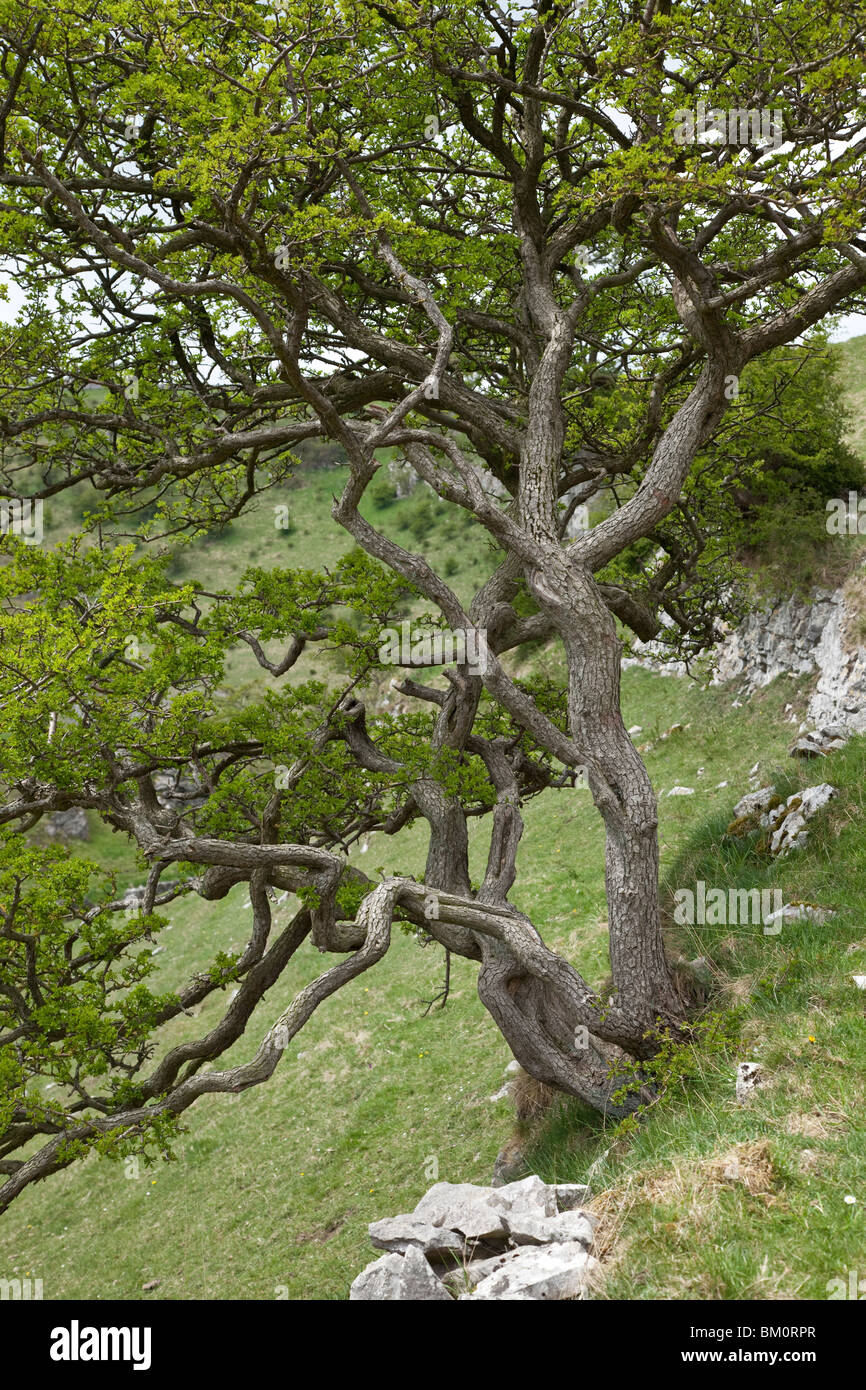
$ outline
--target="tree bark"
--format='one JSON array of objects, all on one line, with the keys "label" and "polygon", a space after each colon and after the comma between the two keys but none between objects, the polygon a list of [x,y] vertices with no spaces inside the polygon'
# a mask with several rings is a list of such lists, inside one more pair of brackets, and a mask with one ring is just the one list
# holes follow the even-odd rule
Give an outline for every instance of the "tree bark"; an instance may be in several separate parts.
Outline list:
[{"label": "tree bark", "polygon": [[[636,1030],[644,1030],[659,1022],[675,1026],[682,1020],[682,1005],[667,961],[661,929],[658,893],[659,856],[657,803],[649,775],[624,725],[620,705],[621,644],[611,615],[593,575],[557,557],[553,584],[551,570],[530,573],[528,580],[537,599],[552,615],[563,640],[567,659],[569,724],[575,744],[586,751],[588,780],[594,801],[604,821],[606,836],[605,872],[609,922],[610,957],[616,1002],[625,1015],[632,1016]],[[640,1041],[637,1032],[623,1044]]]}]

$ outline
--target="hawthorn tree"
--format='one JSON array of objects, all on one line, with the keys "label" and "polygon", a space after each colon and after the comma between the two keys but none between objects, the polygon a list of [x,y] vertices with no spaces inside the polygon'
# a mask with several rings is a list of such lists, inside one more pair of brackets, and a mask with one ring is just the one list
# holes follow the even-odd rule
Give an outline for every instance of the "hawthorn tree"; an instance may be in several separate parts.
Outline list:
[{"label": "hawthorn tree", "polygon": [[[616,1115],[637,1102],[618,1098],[617,1058],[649,1059],[663,1037],[688,1037],[687,1009],[665,953],[659,912],[656,796],[619,712],[622,641],[670,633],[692,651],[711,641],[731,565],[717,506],[734,487],[764,412],[774,417],[828,315],[862,306],[866,279],[864,19],[856,0],[695,4],[695,0],[612,0],[514,5],[223,0],[201,8],[181,0],[0,0],[0,247],[23,308],[0,332],[2,487],[23,505],[69,495],[90,514],[82,535],[55,549],[4,540],[0,904],[0,1206],[93,1146],[119,1153],[168,1143],[180,1116],[203,1092],[241,1090],[264,1081],[317,1004],[384,956],[395,917],[478,964],[478,993],[524,1069],[541,1081]],[[331,572],[250,569],[236,594],[179,584],[141,542],[221,526],[290,475],[305,440],[341,448],[350,476],[332,511],[357,547]],[[612,994],[603,1000],[510,901],[526,798],[584,775],[604,825]],[[387,451],[395,451],[445,503],[480,522],[496,555],[488,578],[464,604],[434,559],[408,550],[365,516],[362,501]],[[160,906],[187,892],[215,900],[248,883],[254,921],[242,955],[220,956],[177,993],[157,995],[147,985]],[[428,605],[427,626],[480,635],[483,671],[459,662],[442,683],[403,680],[412,713],[369,717],[362,694],[380,669],[380,640],[409,594]],[[85,807],[133,842],[148,872],[133,911],[103,872],[29,836],[45,815]],[[277,1019],[247,1063],[217,1069],[265,993],[306,939],[338,958]],[[424,882],[400,874],[369,881],[346,857],[360,834],[399,832],[420,819],[430,834]],[[211,1032],[157,1052],[171,1019],[233,980],[239,990]],[[244,646],[275,683],[255,703],[218,702],[226,658]],[[513,655],[540,638],[562,645],[567,687],[513,677]],[[476,816],[492,823],[484,881],[470,882],[468,824]],[[320,645],[338,653],[343,682],[303,679],[306,654]],[[273,890],[295,892],[302,906],[285,929],[272,930]],[[708,109],[718,129],[690,140],[684,113]],[[592,502],[595,525],[570,536],[570,518]]]}]

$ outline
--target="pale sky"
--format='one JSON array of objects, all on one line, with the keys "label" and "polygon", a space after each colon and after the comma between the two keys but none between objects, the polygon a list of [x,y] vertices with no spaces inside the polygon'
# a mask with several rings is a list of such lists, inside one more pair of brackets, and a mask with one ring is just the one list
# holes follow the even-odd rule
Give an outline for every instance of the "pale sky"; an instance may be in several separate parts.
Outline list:
[{"label": "pale sky", "polygon": [[830,342],[841,342],[866,333],[866,315],[857,313],[842,316],[836,329],[830,336]]}]

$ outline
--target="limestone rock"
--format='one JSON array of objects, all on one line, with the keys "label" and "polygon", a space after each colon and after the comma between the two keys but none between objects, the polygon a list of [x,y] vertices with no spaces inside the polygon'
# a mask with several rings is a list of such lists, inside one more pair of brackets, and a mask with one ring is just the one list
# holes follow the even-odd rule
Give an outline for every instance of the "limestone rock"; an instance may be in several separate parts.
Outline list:
[{"label": "limestone rock", "polygon": [[737,803],[733,810],[733,819],[738,820],[749,816],[760,815],[766,811],[775,794],[775,787],[771,785],[748,793]]},{"label": "limestone rock", "polygon": [[197,781],[173,772],[157,772],[151,777],[159,805],[165,808],[181,811],[198,808],[208,800],[207,792]]},{"label": "limestone rock", "polygon": [[446,1288],[456,1297],[468,1292],[473,1289],[489,1274],[502,1268],[515,1251],[503,1250],[490,1257],[475,1259],[462,1266],[443,1270],[442,1281]]},{"label": "limestone rock", "polygon": [[578,1242],[588,1250],[593,1243],[595,1220],[582,1210],[574,1209],[545,1220],[541,1220],[516,1214],[509,1214],[506,1219],[512,1241],[517,1245],[540,1245]]},{"label": "limestone rock", "polygon": [[838,790],[830,784],[824,783],[804,788],[799,794],[801,804],[799,810],[805,819],[809,820],[832,799],[838,795]]},{"label": "limestone rock", "polygon": [[535,1174],[521,1180],[488,1187],[472,1184],[454,1184],[443,1182],[434,1185],[418,1204],[413,1214],[413,1219],[459,1232],[469,1240],[493,1242],[507,1240],[509,1232],[505,1214],[535,1219],[546,1219],[558,1215],[556,1189],[546,1184]]},{"label": "limestone rock", "polygon": [[536,1173],[517,1181],[489,1187],[468,1183],[436,1183],[419,1202],[414,1213],[377,1221],[368,1226],[373,1245],[388,1252],[367,1266],[351,1285],[351,1300],[436,1300],[477,1296],[481,1301],[567,1299],[582,1297],[588,1276],[598,1264],[589,1253],[593,1241],[596,1218],[581,1207],[590,1194],[586,1185],[574,1183],[546,1184]]},{"label": "limestone rock", "polygon": [[728,829],[728,834],[737,834],[739,824],[746,821],[746,829],[753,828],[754,821],[770,830],[768,849],[773,857],[785,856],[791,849],[802,847],[808,839],[807,822],[839,792],[831,784],[820,783],[793,794],[776,806],[770,805],[775,798],[775,787],[767,787],[745,795],[734,809],[734,819]]},{"label": "limestone rock", "polygon": [[474,1292],[462,1294],[460,1298],[484,1301],[532,1301],[577,1298],[583,1293],[589,1275],[599,1264],[578,1241],[545,1246],[533,1246],[510,1252],[500,1259],[499,1267],[485,1274],[475,1285]]},{"label": "limestone rock", "polygon": [[[713,653],[713,686],[739,680],[742,694],[748,695],[784,674],[803,675],[818,672],[818,680],[807,713],[812,728],[843,728],[846,734],[866,732],[866,648],[856,644],[857,618],[841,588],[834,591],[817,589],[805,600],[795,596],[770,601],[748,614],[732,633],[725,624],[718,624],[720,639]],[[633,642],[634,656],[623,660],[623,670],[636,665],[678,678],[687,674],[684,662],[669,660],[670,651],[661,640],[647,643]],[[734,708],[741,707],[742,700],[733,701]],[[844,738],[842,732],[827,737]]]},{"label": "limestone rock", "polygon": [[48,817],[45,823],[45,831],[49,838],[65,842],[71,840],[90,841],[90,833],[86,813],[82,808],[75,807],[60,811],[56,811]]},{"label": "limestone rock", "polygon": [[736,1075],[736,1099],[739,1104],[744,1104],[756,1087],[762,1083],[762,1069],[759,1063],[751,1061],[745,1061],[738,1065]]},{"label": "limestone rock", "polygon": [[405,1255],[387,1254],[369,1264],[352,1283],[349,1296],[350,1301],[373,1301],[392,1300],[415,1301],[452,1301],[452,1297],[442,1282],[433,1272],[424,1256],[417,1247],[409,1246]]},{"label": "limestone rock", "polygon": [[556,1216],[558,1211],[556,1189],[543,1182],[537,1175],[531,1175],[521,1180],[512,1182],[491,1191],[490,1202],[500,1210],[511,1214],[543,1219]]},{"label": "limestone rock", "polygon": [[463,1252],[463,1241],[455,1231],[430,1224],[407,1215],[381,1219],[369,1225],[368,1230],[371,1242],[376,1248],[391,1253],[405,1254],[411,1246],[418,1249],[431,1260],[445,1256],[452,1252],[461,1256]]},{"label": "limestone rock", "polygon": [[801,902],[791,902],[784,905],[779,909],[766,915],[763,919],[765,934],[776,934],[765,929],[772,924],[779,929],[785,922],[800,921],[810,921],[822,925],[827,919],[836,915],[833,909],[816,904]]},{"label": "limestone rock", "polygon": [[850,732],[844,724],[832,724],[824,725],[818,730],[820,737],[832,740],[840,740],[847,741],[850,736]]},{"label": "limestone rock", "polygon": [[795,597],[768,603],[748,615],[735,631],[715,649],[713,684],[720,684],[740,678],[747,693],[766,686],[780,675],[787,673],[803,675],[820,668],[818,657],[819,644],[840,606],[841,594],[817,589],[809,603]]},{"label": "limestone rock", "polygon": [[837,724],[829,724],[813,731],[805,733],[797,739],[789,751],[789,756],[805,758],[823,757],[844,747],[850,738],[849,732],[844,726]]},{"label": "limestone rock", "polygon": [[824,757],[826,753],[818,741],[811,735],[806,735],[797,739],[789,751],[789,756],[804,758]]},{"label": "limestone rock", "polygon": [[413,1216],[418,1221],[459,1232],[469,1240],[507,1240],[508,1231],[503,1219],[502,1208],[495,1206],[488,1200],[504,1190],[478,1186],[473,1184],[455,1184],[441,1182],[434,1185],[416,1206]]}]

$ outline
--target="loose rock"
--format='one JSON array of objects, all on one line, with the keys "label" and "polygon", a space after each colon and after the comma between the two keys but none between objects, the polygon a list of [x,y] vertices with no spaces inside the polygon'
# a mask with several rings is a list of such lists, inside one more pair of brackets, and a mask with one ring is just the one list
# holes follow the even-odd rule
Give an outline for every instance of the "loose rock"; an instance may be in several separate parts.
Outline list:
[{"label": "loose rock", "polygon": [[477,1297],[484,1301],[502,1298],[528,1300],[582,1297],[587,1277],[598,1264],[589,1253],[594,1238],[595,1218],[580,1206],[590,1195],[584,1183],[547,1184],[534,1174],[520,1180],[489,1187],[467,1183],[437,1183],[422,1197],[413,1213],[373,1222],[368,1228],[373,1245],[387,1252],[367,1266],[351,1284],[351,1300],[436,1300],[455,1297]]},{"label": "loose rock", "polygon": [[74,807],[66,810],[55,812],[46,819],[45,826],[45,831],[49,838],[64,841],[75,840],[90,841],[90,833],[86,812],[81,808]]},{"label": "loose rock", "polygon": [[527,1248],[505,1255],[499,1268],[488,1274],[478,1282],[473,1292],[461,1295],[461,1299],[516,1301],[560,1300],[579,1297],[584,1291],[588,1276],[599,1264],[577,1241],[549,1246]]},{"label": "loose rock", "polygon": [[588,1250],[593,1243],[595,1220],[584,1212],[576,1208],[546,1220],[539,1220],[519,1215],[506,1216],[506,1220],[511,1238],[518,1245],[539,1245],[578,1242]]},{"label": "loose rock", "polygon": [[349,1301],[375,1301],[390,1300],[413,1301],[452,1301],[452,1297],[442,1282],[433,1272],[424,1256],[417,1247],[410,1246],[404,1254],[387,1254],[368,1265],[351,1284]]},{"label": "loose rock", "polygon": [[450,1253],[462,1255],[464,1242],[455,1231],[436,1226],[409,1216],[397,1216],[372,1223],[367,1227],[371,1242],[378,1249],[391,1253],[405,1254],[410,1247],[417,1248],[430,1259],[440,1258]]},{"label": "loose rock", "polygon": [[559,1212],[569,1211],[582,1205],[589,1200],[590,1190],[588,1186],[581,1184],[556,1184],[554,1189]]},{"label": "loose rock", "polygon": [[744,1104],[754,1090],[762,1082],[762,1069],[759,1063],[748,1061],[738,1064],[736,1078],[736,1098],[738,1103]]}]

